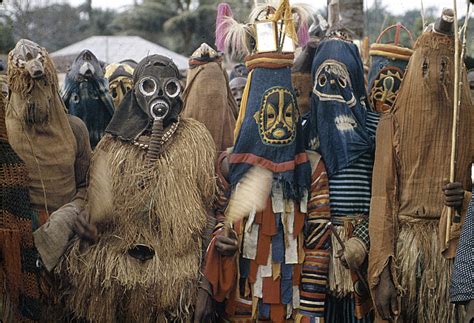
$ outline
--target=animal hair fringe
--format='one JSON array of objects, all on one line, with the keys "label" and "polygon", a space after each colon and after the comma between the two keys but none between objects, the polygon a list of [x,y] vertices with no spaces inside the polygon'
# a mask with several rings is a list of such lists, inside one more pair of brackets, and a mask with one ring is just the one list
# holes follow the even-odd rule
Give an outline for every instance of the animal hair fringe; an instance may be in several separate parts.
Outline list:
[{"label": "animal hair fringe", "polygon": [[239,60],[246,56],[250,55],[250,50],[248,42],[249,37],[254,38],[255,37],[252,29],[249,25],[238,23],[234,18],[230,17],[223,17],[221,24],[218,28],[227,31],[224,38],[224,46],[225,52],[231,59],[235,60]]},{"label": "animal hair fringe", "polygon": [[[125,143],[109,135],[103,138],[96,148],[91,168],[102,158],[108,158],[111,177],[109,182],[104,184],[104,176],[95,177],[91,171],[91,186],[111,185],[112,201],[104,201],[98,188],[88,192],[90,221],[97,224],[100,237],[97,245],[83,246],[79,240],[75,240],[56,270],[64,283],[61,289],[65,304],[77,318],[84,318],[92,322],[114,322],[119,318],[126,321],[147,322],[161,322],[171,319],[185,322],[191,318],[196,295],[207,221],[207,211],[214,201],[216,186],[214,173],[215,145],[205,126],[195,120],[183,118],[175,134],[167,144],[155,165],[152,178],[145,162],[146,151],[129,143]],[[137,244],[143,244],[152,248],[156,254],[152,259],[142,262],[126,254]],[[96,207],[94,203],[103,203],[109,206],[104,208]],[[142,179],[148,176],[144,189]],[[97,215],[94,210],[98,210],[102,213]],[[102,183],[95,184],[96,179]]]}]

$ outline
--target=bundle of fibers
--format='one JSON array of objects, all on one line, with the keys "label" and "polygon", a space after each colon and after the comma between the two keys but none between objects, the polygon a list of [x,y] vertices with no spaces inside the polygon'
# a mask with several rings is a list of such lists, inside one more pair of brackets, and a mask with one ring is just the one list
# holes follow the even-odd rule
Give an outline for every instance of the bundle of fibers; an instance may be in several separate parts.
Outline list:
[{"label": "bundle of fibers", "polygon": [[226,223],[230,224],[239,220],[246,216],[252,211],[261,212],[265,207],[270,194],[273,175],[272,172],[264,168],[258,166],[254,166],[245,174],[237,186],[232,195],[226,212]]}]

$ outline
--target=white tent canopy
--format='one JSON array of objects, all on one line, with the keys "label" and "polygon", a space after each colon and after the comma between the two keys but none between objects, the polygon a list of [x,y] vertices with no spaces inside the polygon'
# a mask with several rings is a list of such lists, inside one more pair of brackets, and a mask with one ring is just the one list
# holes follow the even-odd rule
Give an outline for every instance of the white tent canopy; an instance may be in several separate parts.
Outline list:
[{"label": "white tent canopy", "polygon": [[132,59],[138,62],[148,55],[159,54],[171,58],[177,66],[179,70],[184,70],[188,68],[188,58],[159,45],[146,40],[138,36],[93,36],[51,53],[52,58],[57,58],[67,56],[77,56],[82,50],[89,49],[98,59],[108,63],[113,63],[128,59]]}]

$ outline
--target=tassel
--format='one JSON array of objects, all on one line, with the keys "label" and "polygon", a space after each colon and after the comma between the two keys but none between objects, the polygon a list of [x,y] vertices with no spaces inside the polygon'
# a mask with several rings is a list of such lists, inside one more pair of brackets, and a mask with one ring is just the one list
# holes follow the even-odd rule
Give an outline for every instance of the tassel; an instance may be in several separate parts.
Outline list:
[{"label": "tassel", "polygon": [[229,24],[225,22],[227,17],[232,18],[233,14],[230,5],[226,3],[220,3],[217,8],[216,27],[215,36],[216,40],[215,44],[218,51],[225,52],[225,40],[228,30]]}]

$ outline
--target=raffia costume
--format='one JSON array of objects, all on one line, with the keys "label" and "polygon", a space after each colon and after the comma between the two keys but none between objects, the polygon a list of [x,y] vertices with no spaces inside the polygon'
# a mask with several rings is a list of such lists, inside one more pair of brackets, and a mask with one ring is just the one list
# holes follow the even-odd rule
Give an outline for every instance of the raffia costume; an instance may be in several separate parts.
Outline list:
[{"label": "raffia costume", "polygon": [[[28,190],[29,179],[25,164],[12,149],[8,141],[5,123],[5,114],[6,98],[1,91],[0,96],[0,256],[0,283],[1,287],[0,294],[1,307],[0,316],[3,322],[26,322],[39,320],[41,316],[40,292],[38,283],[39,273],[36,261],[38,257],[37,252],[33,244],[33,231],[38,224],[35,214],[31,208]],[[0,86],[6,82],[6,78],[0,76]]]},{"label": "raffia costume", "polygon": [[238,107],[229,87],[227,73],[223,68],[221,64],[222,58],[218,56],[217,52],[206,44],[202,44],[193,54],[189,62],[190,68],[188,72],[186,89],[183,94],[183,99],[185,108],[182,115],[187,118],[192,118],[205,124],[207,128],[210,132],[215,142],[217,150],[220,153],[233,145],[233,133],[235,125],[235,116],[238,112]]},{"label": "raffia costume", "polygon": [[87,50],[83,50],[75,59],[71,67],[66,76],[61,95],[69,114],[79,117],[86,124],[89,134],[91,148],[94,148],[102,137],[106,128],[112,117],[114,112],[114,104],[110,94],[107,80],[104,76],[103,68],[93,53]]},{"label": "raffia costume", "polygon": [[[449,243],[445,245],[445,235],[447,207],[443,206],[443,196],[441,188],[449,180],[449,172],[453,115],[454,40],[452,36],[433,31],[426,31],[417,39],[398,98],[392,112],[382,117],[377,133],[377,145],[375,161],[370,223],[370,240],[378,242],[371,245],[369,260],[369,286],[374,294],[384,267],[389,266],[393,281],[402,291],[400,320],[404,322],[453,322],[453,307],[449,305],[449,286],[451,274],[451,263],[448,259],[453,257],[459,235],[459,224],[453,224]],[[466,192],[461,216],[465,216],[471,193],[471,164],[473,160],[474,140],[473,107],[469,98],[465,69],[461,74],[463,81],[458,128],[455,180],[461,182]]]},{"label": "raffia costume", "polygon": [[180,118],[179,114],[182,108],[177,68],[171,60],[159,55],[152,55],[142,60],[134,71],[134,89],[128,92],[106,130],[107,134],[97,146],[91,166],[87,208],[90,216],[89,221],[97,226],[99,234],[98,243],[82,248],[80,240],[74,240],[56,271],[63,279],[65,288],[64,299],[66,305],[77,317],[93,322],[142,322],[189,321],[192,316],[200,273],[201,258],[206,246],[207,211],[213,203],[215,188],[214,170],[215,150],[212,138],[204,125],[192,119]]}]

